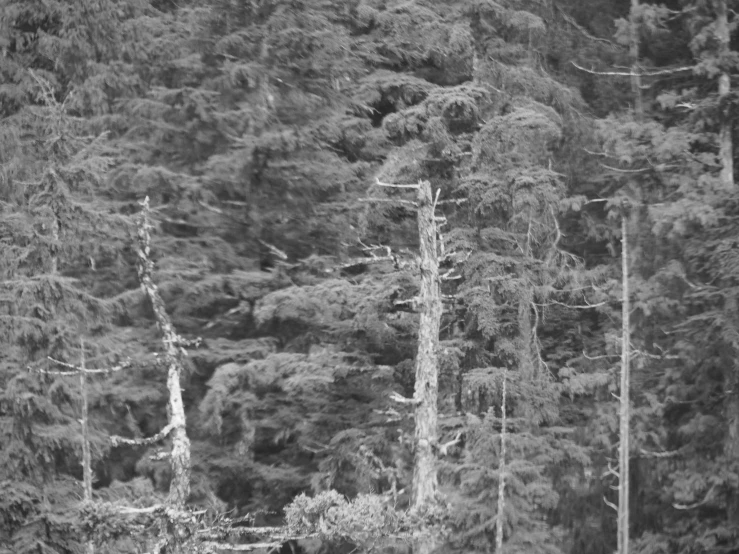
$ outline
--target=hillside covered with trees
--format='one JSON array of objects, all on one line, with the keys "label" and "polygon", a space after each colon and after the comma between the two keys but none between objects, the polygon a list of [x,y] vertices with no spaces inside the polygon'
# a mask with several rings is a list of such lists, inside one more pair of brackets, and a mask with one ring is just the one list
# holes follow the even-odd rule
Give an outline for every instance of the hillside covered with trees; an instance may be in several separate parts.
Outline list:
[{"label": "hillside covered with trees", "polygon": [[0,0],[0,554],[275,552],[298,554],[402,553],[609,554],[727,554],[739,552],[739,194],[734,171],[737,57],[736,0],[201,0]]}]

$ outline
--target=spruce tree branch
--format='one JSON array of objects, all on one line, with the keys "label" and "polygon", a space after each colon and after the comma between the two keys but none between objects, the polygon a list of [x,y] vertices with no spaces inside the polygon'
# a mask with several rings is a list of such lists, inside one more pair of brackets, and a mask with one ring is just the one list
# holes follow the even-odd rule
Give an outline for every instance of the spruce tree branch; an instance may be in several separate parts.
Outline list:
[{"label": "spruce tree branch", "polygon": [[568,14],[559,6],[555,5],[555,7],[562,16],[565,21],[571,25],[587,38],[594,41],[603,43],[615,48],[619,48],[620,46],[613,42],[607,39],[594,36],[590,33],[583,27],[575,21],[573,17]]},{"label": "spruce tree branch", "polygon": [[673,508],[680,510],[689,510],[697,508],[708,503],[713,497],[718,484],[714,483],[710,489],[707,492],[703,500],[696,502],[692,504],[687,504],[673,503]]}]

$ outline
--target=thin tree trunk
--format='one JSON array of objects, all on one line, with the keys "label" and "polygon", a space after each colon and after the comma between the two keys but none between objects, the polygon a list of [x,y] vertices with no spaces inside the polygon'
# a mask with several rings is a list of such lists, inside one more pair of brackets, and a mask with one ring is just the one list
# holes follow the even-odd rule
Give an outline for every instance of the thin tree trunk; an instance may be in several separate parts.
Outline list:
[{"label": "thin tree trunk", "polygon": [[636,18],[639,8],[639,0],[631,0],[631,8],[629,22],[630,26],[629,53],[632,62],[631,73],[631,81],[632,91],[634,95],[634,111],[637,119],[641,119],[643,114],[643,105],[640,70],[639,63],[639,31]]},{"label": "thin tree trunk", "polygon": [[507,394],[507,368],[504,368],[502,380],[501,423],[501,448],[498,469],[499,477],[498,490],[497,509],[495,551],[498,554],[502,551],[505,504],[505,483],[506,461],[507,420],[506,410]]},{"label": "thin tree trunk", "polygon": [[[719,77],[718,89],[719,97],[719,104],[721,108],[721,125],[719,135],[719,141],[721,165],[721,181],[726,190],[732,191],[734,187],[733,166],[733,145],[732,141],[733,121],[728,96],[730,92],[730,77],[728,72],[722,71]],[[718,54],[719,60],[723,62],[730,52],[730,35],[727,12],[727,0],[716,0],[716,34],[719,44]]]},{"label": "thin tree trunk", "polygon": [[619,457],[619,479],[618,528],[618,554],[629,554],[629,502],[630,406],[630,317],[628,251],[627,223],[628,219],[627,209],[624,205],[622,216],[622,285],[623,289],[622,308],[622,361],[620,387],[620,426]]},{"label": "thin tree trunk", "polygon": [[162,333],[162,343],[164,347],[164,357],[167,367],[167,385],[169,394],[168,413],[171,430],[172,449],[170,456],[172,471],[172,477],[168,499],[169,506],[177,510],[183,510],[190,491],[190,443],[186,431],[186,421],[180,381],[180,375],[182,368],[180,359],[182,338],[178,336],[166,311],[165,305],[153,280],[153,263],[150,258],[150,239],[149,204],[148,197],[144,200],[142,215],[138,227],[139,251],[138,267],[139,279],[143,289],[151,301],[158,327]]},{"label": "thin tree trunk", "polygon": [[[82,450],[83,454],[82,458],[83,474],[84,501],[87,503],[92,503],[92,478],[91,457],[88,418],[89,407],[88,405],[85,351],[84,339],[80,336],[80,368],[79,375],[82,404],[81,415],[82,439]],[[94,554],[95,550],[93,541],[88,539],[87,546],[87,554]]]},{"label": "thin tree trunk", "polygon": [[[420,299],[420,315],[414,398],[417,403],[415,413],[415,455],[411,507],[415,511],[421,513],[437,502],[437,470],[436,466],[437,430],[438,365],[437,357],[442,306],[439,284],[437,242],[437,228],[434,211],[434,204],[430,182],[421,182],[418,188],[418,226],[420,242],[420,270],[421,276]],[[429,535],[416,543],[416,554],[423,554],[433,550],[434,540]]]},{"label": "thin tree trunk", "polygon": [[[534,382],[536,376],[532,350],[533,340],[533,327],[531,317],[531,305],[533,298],[533,291],[532,286],[527,276],[527,271],[525,267],[518,272],[518,276],[522,284],[518,308],[518,317],[519,337],[521,341],[520,351],[518,355],[518,369],[524,382]],[[533,218],[529,212],[529,220],[525,243],[522,248],[525,262],[532,260],[531,249]]]},{"label": "thin tree trunk", "polygon": [[[733,171],[733,121],[728,97],[731,86],[729,74],[725,71],[720,74],[718,83],[719,103],[721,111],[721,125],[719,135],[719,152],[721,164],[720,180],[723,187],[726,191],[733,191],[735,187]],[[735,364],[727,368],[728,373],[725,378],[725,386],[726,392],[725,409],[727,424],[727,431],[724,444],[724,454],[728,460],[735,460],[739,458],[739,384],[738,368]],[[730,31],[729,31],[726,0],[716,0],[716,34],[719,44],[719,59],[723,60],[730,52]],[[727,520],[730,525],[739,525],[739,495],[735,489],[731,489],[727,499]]]}]

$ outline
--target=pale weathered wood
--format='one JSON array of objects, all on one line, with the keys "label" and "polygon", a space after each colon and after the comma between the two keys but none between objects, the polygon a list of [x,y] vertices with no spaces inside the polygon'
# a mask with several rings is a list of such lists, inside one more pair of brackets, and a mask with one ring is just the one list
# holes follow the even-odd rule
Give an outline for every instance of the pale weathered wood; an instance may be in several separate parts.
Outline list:
[{"label": "pale weathered wood", "polygon": [[172,442],[171,457],[172,477],[168,499],[169,506],[178,510],[184,507],[190,492],[190,442],[186,432],[186,421],[180,379],[182,368],[181,358],[182,354],[181,339],[176,333],[158,289],[152,278],[154,265],[150,256],[150,234],[151,224],[149,218],[150,209],[148,196],[142,204],[143,208],[138,224],[139,249],[138,254],[138,275],[142,288],[150,300],[154,312],[158,327],[162,334],[162,342],[164,349],[164,358],[167,369],[167,386],[169,394],[168,409],[170,433]]},{"label": "pale weathered wood", "polygon": [[417,194],[421,284],[418,305],[420,314],[417,358],[416,363],[414,399],[417,403],[415,413],[415,456],[411,508],[417,510],[424,510],[427,506],[436,502],[437,492],[437,474],[435,449],[438,441],[437,418],[438,374],[438,362],[437,357],[442,306],[439,283],[436,225],[431,187],[429,182],[423,182],[418,185]]},{"label": "pale weathered wood", "polygon": [[630,320],[629,278],[628,255],[628,212],[625,206],[622,215],[622,287],[623,291],[622,304],[622,361],[620,385],[620,409],[619,466],[618,473],[619,477],[618,528],[618,554],[628,554],[629,548],[629,487],[630,453]]},{"label": "pale weathered wood", "polygon": [[499,477],[496,522],[495,553],[502,553],[504,529],[505,501],[506,453],[507,427],[507,416],[506,412],[507,394],[507,368],[504,368],[502,379],[501,421],[501,433],[500,437],[501,443],[500,455],[498,468]]}]

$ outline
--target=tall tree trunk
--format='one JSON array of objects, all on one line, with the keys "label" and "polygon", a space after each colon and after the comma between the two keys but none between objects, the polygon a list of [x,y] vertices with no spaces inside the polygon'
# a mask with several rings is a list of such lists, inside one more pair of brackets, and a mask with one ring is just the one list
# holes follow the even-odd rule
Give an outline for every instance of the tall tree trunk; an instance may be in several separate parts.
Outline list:
[{"label": "tall tree trunk", "polygon": [[643,114],[643,105],[639,59],[639,32],[637,19],[637,15],[639,8],[639,0],[631,0],[631,6],[629,22],[630,27],[629,42],[629,54],[632,62],[631,73],[631,84],[634,97],[634,111],[637,119],[641,119]]},{"label": "tall tree trunk", "polygon": [[[439,335],[442,306],[439,283],[437,240],[437,231],[431,187],[429,182],[420,182],[418,189],[417,199],[418,207],[418,225],[420,244],[420,271],[421,275],[420,298],[420,315],[414,398],[417,403],[415,413],[415,455],[411,506],[412,510],[422,513],[437,502],[437,483],[436,450],[438,441],[437,432],[438,360]],[[432,538],[419,540],[416,546],[416,554],[423,554],[433,550],[434,542]]]},{"label": "tall tree trunk", "polygon": [[498,468],[499,477],[497,507],[496,525],[495,552],[498,554],[502,551],[503,541],[503,534],[505,507],[505,483],[506,461],[507,420],[506,408],[507,398],[507,368],[504,368],[502,379],[501,424],[501,444]]},{"label": "tall tree trunk", "polygon": [[[82,450],[83,454],[82,458],[83,474],[84,501],[87,503],[92,503],[92,478],[91,457],[88,418],[89,407],[88,404],[86,367],[84,338],[80,337],[80,368],[79,375],[81,399],[81,404]],[[93,540],[88,540],[86,549],[88,554],[94,554],[95,550]]]},{"label": "tall tree trunk", "polygon": [[[730,191],[734,190],[733,163],[733,146],[732,139],[733,123],[729,99],[730,87],[730,77],[728,72],[722,71],[719,77],[718,87],[719,101],[721,112],[721,125],[719,134],[721,167],[721,181],[726,190]],[[718,54],[720,63],[726,63],[726,57],[730,54],[730,35],[727,12],[727,0],[716,0],[716,34],[719,44]]]},{"label": "tall tree trunk", "polygon": [[[733,171],[733,125],[731,109],[729,100],[730,86],[730,76],[726,71],[722,71],[719,77],[718,88],[721,117],[721,125],[719,135],[719,153],[721,165],[720,179],[723,187],[726,191],[733,191],[735,187]],[[736,373],[739,369],[736,364],[731,364],[727,369],[725,380],[726,397],[725,404],[725,412],[727,424],[727,431],[724,444],[724,453],[728,461],[739,460],[739,389],[739,377]],[[730,35],[727,12],[727,0],[715,0],[716,20],[716,34],[719,44],[718,54],[720,62],[724,61],[726,57],[730,52]],[[729,494],[727,501],[727,520],[730,525],[739,525],[739,493],[733,488]]]},{"label": "tall tree trunk", "polygon": [[630,316],[628,246],[628,214],[627,207],[623,205],[621,228],[622,232],[622,286],[623,290],[622,307],[622,361],[620,385],[620,409],[619,474],[618,531],[618,554],[629,554],[629,499],[630,425]]},{"label": "tall tree trunk", "polygon": [[[167,386],[169,394],[168,409],[169,423],[172,446],[170,457],[172,472],[172,478],[167,502],[170,508],[180,512],[184,509],[190,490],[190,442],[186,432],[186,421],[180,381],[182,347],[183,339],[178,336],[166,311],[166,307],[152,278],[153,266],[150,256],[150,242],[149,201],[148,196],[143,203],[142,215],[138,225],[139,250],[138,255],[138,272],[141,285],[151,302],[159,330],[162,334],[162,343],[164,347],[164,358],[167,368]],[[178,551],[177,543],[186,534],[186,528],[176,525],[174,531],[175,545],[173,551]]]}]

